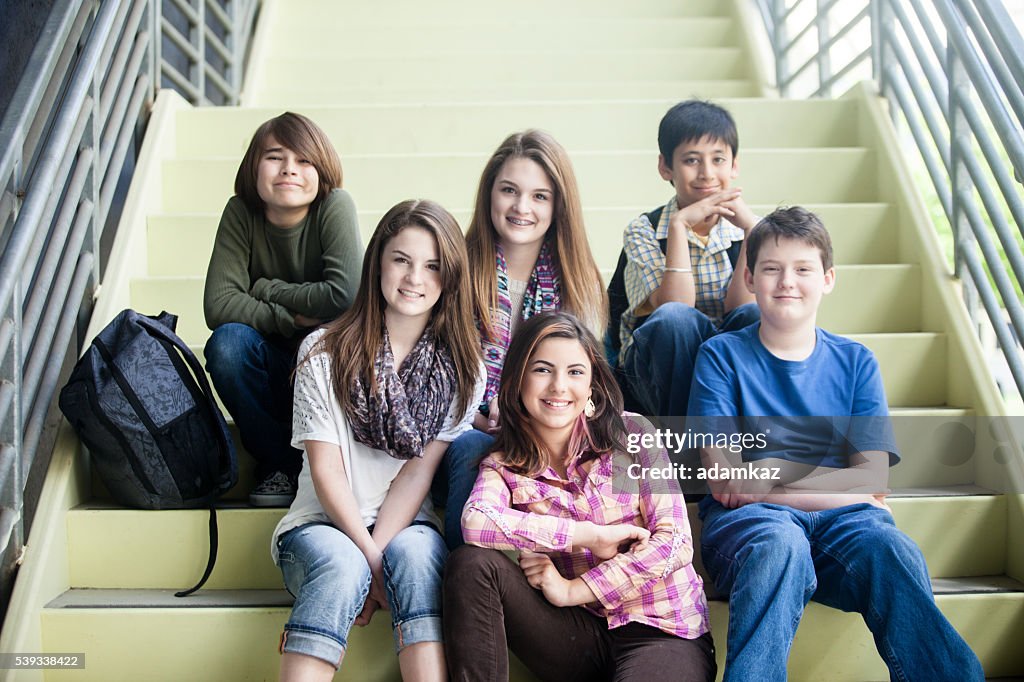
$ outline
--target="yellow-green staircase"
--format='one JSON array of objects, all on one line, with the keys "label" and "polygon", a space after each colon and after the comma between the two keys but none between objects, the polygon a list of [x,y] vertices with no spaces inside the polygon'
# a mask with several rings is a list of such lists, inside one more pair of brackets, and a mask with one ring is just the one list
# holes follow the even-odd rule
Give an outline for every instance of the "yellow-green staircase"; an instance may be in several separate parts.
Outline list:
[{"label": "yellow-green staircase", "polygon": [[[1021,495],[996,493],[1021,489],[1019,448],[995,446],[1001,436],[983,419],[1001,408],[880,104],[865,85],[834,101],[786,101],[767,96],[752,48],[745,0],[646,0],[640,3],[523,0],[513,5],[457,0],[429,3],[400,0],[368,4],[330,0],[264,0],[242,108],[193,109],[168,91],[159,97],[92,326],[94,333],[124,306],[152,314],[164,309],[180,314],[179,333],[199,351],[208,335],[201,308],[202,283],[220,211],[231,192],[234,171],[256,124],[288,108],[304,112],[324,127],[341,153],[346,187],[357,201],[364,238],[387,208],[406,197],[428,197],[444,203],[465,226],[480,171],[488,155],[508,132],[529,127],[546,128],[569,149],[578,174],[591,245],[607,279],[621,246],[621,233],[628,219],[667,200],[673,190],[656,175],[658,119],[673,102],[694,95],[717,100],[734,112],[740,130],[740,181],[746,198],[762,214],[779,203],[807,205],[822,215],[834,238],[839,282],[820,314],[822,327],[862,340],[878,355],[905,458],[892,473],[896,522],[925,550],[940,606],[980,655],[989,677],[1024,676],[1024,527]],[[256,680],[277,678],[277,641],[290,604],[269,554],[269,536],[282,510],[252,509],[241,502],[252,479],[243,453],[243,480],[219,514],[221,543],[217,566],[206,589],[183,601],[169,594],[195,581],[206,561],[206,511],[139,512],[106,504],[71,431],[64,428],[0,643],[1,651],[86,652],[86,670],[20,673],[10,679],[87,680]],[[792,679],[885,680],[887,674],[859,617],[811,605],[798,633],[790,665]],[[385,614],[365,630],[356,630],[340,680],[398,679]],[[962,442],[923,427],[956,419],[978,435],[975,453],[964,452]],[[721,662],[724,653],[727,605],[714,601],[711,613]]]}]

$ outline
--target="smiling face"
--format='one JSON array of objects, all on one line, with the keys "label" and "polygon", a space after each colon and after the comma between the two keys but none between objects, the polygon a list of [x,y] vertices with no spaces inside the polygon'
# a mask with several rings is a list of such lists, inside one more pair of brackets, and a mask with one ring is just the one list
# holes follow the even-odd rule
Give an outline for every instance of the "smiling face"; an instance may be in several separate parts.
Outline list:
[{"label": "smiling face", "polygon": [[670,161],[659,155],[659,172],[662,178],[672,183],[676,190],[678,206],[682,208],[701,200],[712,194],[728,189],[732,180],[738,176],[738,166],[729,145],[723,140],[705,137],[697,141],[683,142],[676,147]]},{"label": "smiling face", "polygon": [[540,437],[549,442],[559,442],[568,437],[591,395],[592,366],[582,345],[576,339],[549,337],[539,343],[527,363],[521,384],[520,399]]},{"label": "smiling face", "polygon": [[385,304],[384,316],[388,324],[413,321],[425,323],[428,319],[441,294],[442,282],[440,256],[437,242],[433,234],[425,228],[410,224],[387,242],[381,252],[381,289]]},{"label": "smiling face", "polygon": [[490,202],[491,221],[497,234],[498,242],[506,249],[512,246],[535,246],[538,250],[551,224],[555,198],[554,185],[542,167],[535,161],[522,157],[514,157],[505,162],[499,170],[491,189]]},{"label": "smiling face", "polygon": [[319,174],[310,160],[302,157],[290,149],[281,145],[274,137],[270,135],[258,161],[256,185],[258,195],[265,205],[266,218],[274,225],[280,227],[292,227],[306,217],[310,206],[317,197],[319,186]]},{"label": "smiling face", "polygon": [[761,313],[762,324],[780,330],[790,330],[803,325],[814,325],[818,308],[824,295],[831,292],[835,283],[834,267],[824,271],[821,251],[817,247],[799,240],[782,238],[776,239],[768,238],[760,247],[753,273],[747,268],[744,273],[746,287],[754,294]]}]

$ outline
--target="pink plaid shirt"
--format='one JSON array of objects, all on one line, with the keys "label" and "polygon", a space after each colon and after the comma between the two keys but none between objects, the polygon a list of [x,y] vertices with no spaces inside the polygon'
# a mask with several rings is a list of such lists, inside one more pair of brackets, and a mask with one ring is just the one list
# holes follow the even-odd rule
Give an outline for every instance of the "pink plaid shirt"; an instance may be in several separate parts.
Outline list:
[{"label": "pink plaid shirt", "polygon": [[[634,480],[626,476],[627,467],[634,462],[624,453],[606,453],[593,460],[588,472],[585,457],[577,457],[567,466],[568,481],[548,466],[536,479],[513,473],[491,455],[482,462],[478,477],[462,517],[463,535],[468,544],[503,550],[529,550],[547,553],[562,576],[570,580],[580,576],[599,599],[585,608],[607,620],[610,629],[635,621],[687,639],[695,639],[711,629],[702,581],[692,566],[693,545],[684,499],[675,481]],[[573,550],[573,538],[577,521],[588,521],[601,525],[630,523],[652,531],[647,546],[622,553],[603,563],[585,549]],[[667,454],[663,451],[638,453],[640,467],[669,466]],[[629,431],[642,430],[630,424]]]}]

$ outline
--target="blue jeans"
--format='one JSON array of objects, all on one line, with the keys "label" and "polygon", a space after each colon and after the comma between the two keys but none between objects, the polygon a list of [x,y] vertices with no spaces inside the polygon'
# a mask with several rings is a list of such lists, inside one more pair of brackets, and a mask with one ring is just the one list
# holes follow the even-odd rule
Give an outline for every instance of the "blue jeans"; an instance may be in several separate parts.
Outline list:
[{"label": "blue jeans", "polygon": [[888,667],[892,680],[963,681],[985,679],[979,660],[935,605],[925,561],[917,545],[896,527],[890,513],[864,503],[820,512],[804,512],[780,505],[752,504],[731,511],[709,498],[701,504],[704,520],[701,541],[704,565],[719,591],[729,594],[729,618],[725,681],[785,680],[790,646],[807,602],[812,600],[843,611],[860,613],[873,636],[878,651]]},{"label": "blue jeans", "polygon": [[686,416],[694,367],[698,350],[704,342],[719,333],[738,330],[760,320],[760,313],[756,303],[748,303],[731,310],[717,327],[706,315],[693,307],[682,303],[673,302],[660,305],[633,333],[632,343],[620,359],[629,388],[645,413],[654,416]]},{"label": "blue jeans", "polygon": [[495,438],[486,433],[473,429],[460,436],[450,444],[444,458],[435,475],[432,491],[434,504],[445,508],[444,521],[444,532],[447,546],[450,552],[463,544],[461,524],[461,514],[474,486],[478,472],[477,464],[493,443]]},{"label": "blue jeans", "polygon": [[207,342],[204,352],[209,372],[216,390],[239,430],[243,446],[256,461],[256,480],[260,481],[276,471],[284,472],[294,480],[302,468],[302,452],[291,447],[292,393],[290,376],[295,366],[295,353],[283,339],[269,339],[252,327],[239,323],[228,323],[217,327]]},{"label": "blue jeans", "polygon": [[[279,562],[287,589],[296,598],[285,630],[282,651],[309,655],[338,666],[347,645],[348,634],[370,591],[371,572],[364,556],[348,536],[331,524],[311,523],[292,529],[278,539]],[[396,652],[413,643],[442,641],[441,608],[442,576],[447,553],[440,535],[430,524],[416,523],[398,533],[383,551],[383,568],[387,598],[390,608]]]}]

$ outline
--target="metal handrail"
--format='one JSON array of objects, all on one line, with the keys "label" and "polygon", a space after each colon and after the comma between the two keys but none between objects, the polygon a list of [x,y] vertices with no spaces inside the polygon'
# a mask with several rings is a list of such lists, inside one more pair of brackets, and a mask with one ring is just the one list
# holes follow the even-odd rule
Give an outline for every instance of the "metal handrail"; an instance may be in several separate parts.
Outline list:
[{"label": "metal handrail", "polygon": [[157,87],[173,87],[194,104],[236,104],[259,0],[56,0],[0,126],[0,431],[0,582],[6,588],[26,539],[24,488],[43,439],[66,354],[78,348],[79,321],[87,320],[92,308],[92,294],[105,274],[101,246],[117,222],[123,173],[133,165]]},{"label": "metal handrail", "polygon": [[[1001,2],[994,0],[935,0],[926,7],[920,0],[861,0],[857,13],[840,25],[830,21],[829,13],[836,4],[830,0],[815,0],[817,13],[801,25],[794,10],[809,0],[753,0],[763,21],[775,61],[776,86],[783,97],[830,96],[836,85],[864,79],[867,66],[889,104],[894,123],[903,123],[908,128],[954,235],[954,274],[962,279],[965,303],[974,322],[979,321],[979,303],[992,326],[1018,392],[1024,397],[1024,356],[1019,345],[1024,337],[1024,307],[1017,292],[1024,279],[1024,254],[1020,239],[1024,232],[1024,197],[1020,184],[1024,179],[1024,40]],[[871,48],[841,61],[834,49],[846,35],[859,30],[870,35]],[[790,71],[799,40],[811,51],[806,62]],[[800,87],[797,79],[810,73],[810,65],[817,65],[817,81]],[[816,36],[816,44],[807,45],[809,37]],[[854,3],[843,2],[844,11]]]}]

